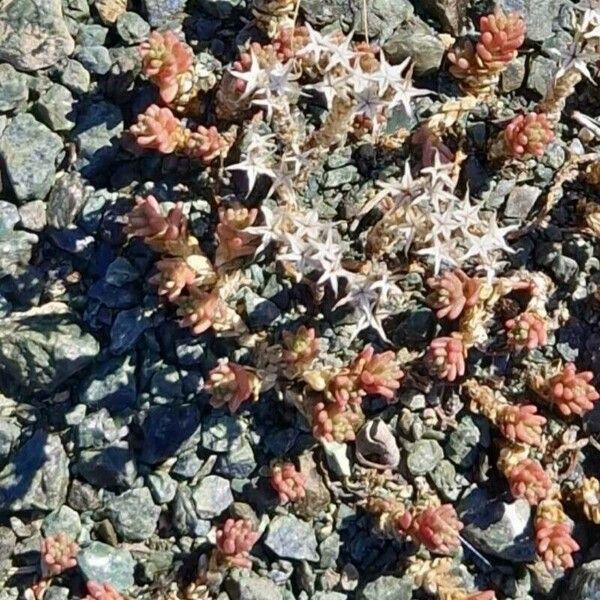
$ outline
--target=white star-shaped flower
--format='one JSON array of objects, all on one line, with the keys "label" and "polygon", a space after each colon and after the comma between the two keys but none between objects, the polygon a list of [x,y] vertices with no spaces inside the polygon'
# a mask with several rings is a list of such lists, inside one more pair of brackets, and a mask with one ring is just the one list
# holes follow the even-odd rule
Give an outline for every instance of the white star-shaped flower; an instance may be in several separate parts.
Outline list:
[{"label": "white star-shaped flower", "polygon": [[265,86],[267,79],[266,72],[262,69],[254,52],[251,48],[250,50],[251,62],[249,71],[238,71],[230,70],[230,72],[233,76],[246,82],[246,87],[240,98],[246,98],[250,96],[258,89]]}]

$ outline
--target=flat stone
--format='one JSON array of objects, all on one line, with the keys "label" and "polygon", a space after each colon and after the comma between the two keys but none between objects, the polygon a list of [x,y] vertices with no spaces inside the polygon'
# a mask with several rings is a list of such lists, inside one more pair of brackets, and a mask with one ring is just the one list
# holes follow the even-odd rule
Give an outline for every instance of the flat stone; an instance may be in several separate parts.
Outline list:
[{"label": "flat stone", "polygon": [[317,541],[315,536],[315,532],[311,524],[298,519],[292,515],[277,516],[270,522],[264,544],[280,558],[286,558],[298,560],[307,560],[313,562],[319,560],[319,556],[317,550]]},{"label": "flat stone", "polygon": [[125,593],[134,583],[134,576],[135,562],[129,551],[123,548],[115,548],[100,542],[92,542],[90,545],[80,550],[77,558],[78,566],[87,581],[104,582],[110,583],[119,591]]},{"label": "flat stone", "polygon": [[117,442],[107,447],[99,450],[87,450],[82,452],[76,464],[77,472],[87,481],[98,488],[119,489],[126,489],[131,487],[138,475],[133,453],[126,442]]},{"label": "flat stone", "polygon": [[1,0],[0,5],[0,61],[5,61],[21,71],[34,71],[52,66],[73,52],[75,45],[63,17],[61,0]]},{"label": "flat stone", "polygon": [[439,463],[443,458],[444,454],[441,446],[434,440],[423,439],[414,443],[408,452],[407,461],[407,466],[412,475],[418,476],[422,476],[432,471]]},{"label": "flat stone", "polygon": [[105,506],[107,516],[112,523],[116,531],[123,540],[133,542],[146,540],[152,536],[156,528],[161,509],[154,504],[150,491],[146,488],[138,488],[126,492],[109,500]]},{"label": "flat stone", "polygon": [[497,4],[501,7],[509,11],[516,11],[524,17],[527,28],[527,38],[534,41],[543,41],[547,38],[552,35],[552,25],[562,3],[560,0],[498,0]]},{"label": "flat stone", "polygon": [[14,276],[24,271],[28,266],[31,259],[33,247],[38,241],[38,237],[36,235],[20,230],[4,232],[0,228],[0,278],[9,275]]},{"label": "flat stone", "polygon": [[[414,10],[411,4],[408,0],[373,0],[367,4],[367,29],[370,38],[378,37],[379,43],[383,43],[389,38],[397,24],[403,22],[413,15]],[[362,3],[356,1],[352,3],[352,9],[354,14],[353,29],[357,31],[365,32],[365,27],[363,23],[364,12]]]},{"label": "flat stone", "polygon": [[38,232],[42,231],[47,224],[46,213],[46,205],[44,201],[40,200],[36,200],[26,203],[19,207],[19,214],[21,222],[24,228],[33,231]]},{"label": "flat stone", "polygon": [[138,340],[145,330],[151,326],[151,322],[149,318],[145,316],[144,309],[139,307],[118,312],[112,326],[110,335],[111,339],[110,346],[110,350],[114,355],[119,355],[129,351],[134,348]]},{"label": "flat stone", "polygon": [[76,317],[64,303],[52,302],[25,312],[13,312],[8,318],[0,319],[0,371],[8,375],[31,393],[43,392],[50,393],[71,376],[87,366],[99,351],[98,342],[90,335],[82,331],[76,321]]},{"label": "flat stone", "polygon": [[67,505],[63,505],[58,510],[54,511],[45,517],[42,526],[42,530],[45,537],[53,536],[63,532],[73,541],[77,540],[81,531],[81,520],[79,514]]},{"label": "flat stone", "polygon": [[9,63],[4,64],[0,64],[0,112],[7,112],[16,108],[28,100],[28,89],[26,76],[13,68]]},{"label": "flat stone", "polygon": [[180,535],[193,536],[199,537],[204,536],[210,531],[211,525],[210,520],[202,519],[198,516],[190,488],[186,485],[180,484],[177,489],[174,500],[171,505],[173,526]]},{"label": "flat stone", "polygon": [[538,56],[531,60],[527,82],[527,88],[535,91],[543,97],[553,79],[554,74],[557,68],[556,62],[542,56]]},{"label": "flat stone", "polygon": [[65,173],[56,179],[48,198],[47,207],[47,220],[49,225],[57,229],[64,229],[73,224],[86,202],[91,189],[85,182],[79,173],[75,172]]},{"label": "flat stone", "polygon": [[51,129],[57,132],[70,131],[75,125],[75,117],[73,109],[75,101],[70,91],[65,87],[59,84],[52,84],[48,91],[43,94],[34,106],[34,110],[39,119]]},{"label": "flat stone", "polygon": [[127,9],[127,0],[94,0],[93,3],[103,23],[110,25],[115,23],[122,14],[124,14]]},{"label": "flat stone", "polygon": [[61,138],[37,120],[31,114],[25,113],[16,116],[9,122],[0,139],[0,155],[4,160],[8,178],[17,199],[22,202],[29,200],[44,198],[49,191],[53,183],[56,170],[56,163],[63,149],[63,143]]},{"label": "flat stone", "polygon": [[245,440],[231,449],[228,453],[219,455],[215,467],[215,471],[225,477],[243,479],[248,478],[256,468],[257,464],[251,444]]},{"label": "flat stone", "polygon": [[399,578],[392,576],[382,576],[367,584],[359,593],[359,600],[412,600],[412,586],[409,580]]},{"label": "flat stone", "polygon": [[537,200],[541,194],[541,190],[537,187],[526,185],[521,185],[512,190],[508,197],[504,211],[505,216],[514,218],[525,219]]},{"label": "flat stone", "polygon": [[440,23],[444,31],[455,36],[459,34],[466,21],[467,11],[469,4],[468,0],[421,0],[421,4],[424,10],[428,13]]},{"label": "flat stone", "polygon": [[19,448],[15,451],[10,461],[0,473],[0,506],[12,512],[16,512],[32,510],[49,511],[58,509],[66,501],[69,476],[69,461],[59,436],[39,430]]},{"label": "flat stone", "polygon": [[74,93],[78,95],[84,94],[88,92],[90,88],[91,78],[90,74],[81,63],[75,60],[68,60],[61,69],[59,75],[61,83]]},{"label": "flat stone", "polygon": [[264,577],[260,577],[251,571],[235,569],[227,579],[225,583],[225,589],[232,600],[283,600],[282,590],[272,581],[268,578]]},{"label": "flat stone", "polygon": [[[152,27],[159,27],[167,25],[180,17],[183,17],[183,11],[185,10],[186,0],[143,0],[143,4],[148,21]],[[223,2],[219,4],[227,4]]]},{"label": "flat stone", "polygon": [[514,91],[520,88],[524,80],[526,72],[526,64],[525,57],[521,56],[509,62],[501,76],[501,84],[502,90],[506,93]]},{"label": "flat stone", "polygon": [[177,489],[177,482],[164,471],[155,471],[157,472],[150,473],[147,478],[147,484],[156,503],[161,504],[165,504],[170,502],[174,499]]},{"label": "flat stone", "polygon": [[112,61],[108,49],[103,46],[85,46],[80,48],[76,55],[77,60],[90,72],[99,75],[105,75],[111,69]]},{"label": "flat stone", "polygon": [[202,519],[211,519],[218,516],[230,506],[234,500],[228,480],[214,475],[209,475],[202,480],[193,490],[192,496],[194,501],[198,517]]},{"label": "flat stone", "polygon": [[147,38],[150,32],[150,27],[144,19],[136,13],[132,12],[125,12],[117,19],[117,31],[122,40],[126,43],[131,45],[140,43],[142,41]]},{"label": "flat stone", "polygon": [[20,217],[18,208],[14,204],[0,199],[0,234],[12,232],[14,228],[20,221]]}]

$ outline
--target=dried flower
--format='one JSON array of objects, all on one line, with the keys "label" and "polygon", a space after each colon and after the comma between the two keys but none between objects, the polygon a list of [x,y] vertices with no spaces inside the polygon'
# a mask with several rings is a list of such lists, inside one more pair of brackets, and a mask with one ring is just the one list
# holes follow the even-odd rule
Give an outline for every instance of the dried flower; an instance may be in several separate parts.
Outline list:
[{"label": "dried flower", "polygon": [[436,316],[440,319],[447,317],[452,320],[458,318],[463,311],[465,307],[470,307],[476,305],[479,299],[480,281],[478,278],[469,278],[460,268],[453,271],[448,271],[437,277],[428,278],[427,284],[435,291],[428,297],[429,304],[435,309],[437,309]]},{"label": "dried flower", "polygon": [[523,18],[517,13],[506,13],[498,7],[493,14],[481,17],[479,27],[481,34],[480,39],[476,46],[477,55],[489,71],[500,71],[517,56],[518,50],[524,42],[526,28]]},{"label": "dried flower", "polygon": [[518,351],[526,348],[530,350],[547,344],[548,340],[546,319],[534,312],[525,312],[512,319],[508,320],[505,324],[507,331],[509,345]]},{"label": "dried flower", "polygon": [[496,423],[504,436],[512,442],[528,444],[537,446],[541,443],[542,435],[542,428],[546,421],[545,417],[537,414],[537,407],[533,405],[515,405],[505,404],[497,409]]},{"label": "dried flower", "polygon": [[510,469],[507,474],[507,478],[509,483],[512,495],[516,498],[525,498],[529,504],[536,505],[546,497],[552,485],[552,481],[539,462],[532,459],[526,459],[521,462]]},{"label": "dried flower", "polygon": [[356,432],[364,422],[364,416],[359,406],[352,404],[347,404],[343,406],[334,402],[319,402],[314,406],[312,418],[313,435],[318,439],[322,439],[329,442],[334,441],[339,442],[354,441]]},{"label": "dried flower", "polygon": [[109,583],[99,584],[91,581],[87,583],[88,595],[82,600],[124,600],[122,595]]},{"label": "dried flower", "polygon": [[411,529],[411,534],[414,539],[426,547],[429,551],[443,554],[447,554],[458,547],[460,543],[459,533],[463,527],[453,506],[449,504],[445,504],[440,506],[427,508],[414,517]]},{"label": "dried flower", "polygon": [[431,369],[440,378],[452,382],[458,377],[464,375],[465,371],[465,359],[467,355],[467,349],[460,334],[453,334],[453,337],[443,337],[435,338],[430,344],[427,355],[427,359]]},{"label": "dried flower", "polygon": [[217,227],[217,238],[219,243],[215,257],[215,265],[219,267],[237,258],[253,255],[259,243],[258,236],[245,232],[244,229],[253,225],[258,215],[258,210],[255,208],[249,209],[237,203],[230,207],[220,207],[218,212],[220,221]]},{"label": "dried flower", "polygon": [[56,535],[41,539],[41,557],[42,573],[44,577],[60,575],[64,571],[76,566],[77,563],[76,558],[79,548],[77,544],[70,541],[64,532]]},{"label": "dried flower", "polygon": [[283,341],[285,348],[282,353],[282,357],[285,362],[300,367],[306,367],[315,359],[319,352],[319,340],[316,336],[316,332],[314,328],[308,328],[302,324],[295,332],[285,331],[282,334]]},{"label": "dried flower", "polygon": [[186,129],[183,124],[172,112],[169,108],[157,106],[153,104],[148,107],[144,113],[138,115],[137,123],[131,126],[130,131],[133,135],[137,143],[140,147],[159,151],[164,154],[170,154],[176,151],[185,145],[186,135]]},{"label": "dried flower", "polygon": [[526,115],[518,115],[511,120],[504,132],[504,144],[506,152],[511,155],[516,157],[520,157],[528,155],[542,156],[547,145],[554,139],[554,135],[551,123],[544,114],[536,113],[529,113]]},{"label": "dried flower", "polygon": [[136,206],[129,213],[127,217],[127,233],[134,237],[142,237],[157,241],[174,241],[185,237],[187,233],[187,222],[179,205],[169,211],[166,217],[162,214],[159,203],[152,194],[144,198],[140,196],[135,197]]},{"label": "dried flower", "polygon": [[186,286],[192,286],[197,276],[182,258],[169,258],[160,260],[155,264],[159,272],[149,279],[150,283],[154,285],[158,285],[158,292],[159,296],[166,296],[170,302],[174,302],[180,295]]},{"label": "dried flower", "polygon": [[252,564],[249,555],[251,550],[259,538],[259,533],[255,531],[253,523],[247,519],[241,519],[235,520],[230,518],[226,520],[222,527],[217,530],[216,535],[216,552],[218,564],[227,567],[251,568]]},{"label": "dried flower", "polygon": [[572,538],[570,525],[566,522],[555,522],[544,519],[535,519],[535,535],[536,549],[538,554],[549,570],[556,569],[568,569],[574,566],[572,554],[580,549],[576,541]]},{"label": "dried flower", "polygon": [[205,292],[193,286],[188,288],[189,295],[177,299],[178,308],[177,313],[181,318],[179,323],[181,327],[189,327],[194,334],[198,335],[212,327],[217,331],[226,331],[232,329],[232,311],[222,299],[216,291]]},{"label": "dried flower", "polygon": [[560,412],[566,416],[573,414],[580,416],[589,411],[594,407],[594,403],[600,398],[600,394],[596,390],[590,383],[593,378],[593,373],[589,371],[577,373],[575,365],[571,363],[567,363],[561,372],[553,377],[549,380],[548,400],[557,407]]},{"label": "dried flower", "polygon": [[218,408],[222,407],[226,405],[231,413],[236,412],[243,402],[253,399],[256,400],[258,396],[259,386],[258,378],[254,372],[243,366],[232,362],[225,358],[219,360],[219,364],[209,372],[206,388],[212,396],[210,402],[211,406]]},{"label": "dried flower", "polygon": [[358,387],[366,394],[378,395],[382,396],[389,401],[394,397],[396,391],[400,386],[400,381],[404,378],[404,373],[398,366],[395,354],[391,351],[380,353],[375,353],[374,348],[369,344],[357,355],[350,367],[350,371],[356,375]]},{"label": "dried flower", "polygon": [[259,27],[263,31],[270,37],[276,35],[281,29],[293,24],[293,16],[295,9],[295,0],[252,0],[252,13],[255,18],[255,22]]},{"label": "dried flower", "polygon": [[274,466],[271,472],[270,483],[274,490],[278,493],[281,503],[294,502],[305,497],[306,492],[304,487],[306,482],[306,478],[301,472],[297,471],[295,467],[292,463],[287,462],[280,465]]},{"label": "dried flower", "polygon": [[142,57],[142,72],[159,87],[161,97],[164,102],[169,103],[175,99],[179,90],[178,76],[189,71],[193,63],[193,53],[191,48],[185,43],[178,39],[172,31],[162,33],[155,31],[150,34],[149,39],[140,45],[140,53]]},{"label": "dried flower", "polygon": [[584,477],[580,485],[575,490],[573,495],[575,500],[581,507],[586,517],[596,524],[600,524],[600,481],[594,477]]}]

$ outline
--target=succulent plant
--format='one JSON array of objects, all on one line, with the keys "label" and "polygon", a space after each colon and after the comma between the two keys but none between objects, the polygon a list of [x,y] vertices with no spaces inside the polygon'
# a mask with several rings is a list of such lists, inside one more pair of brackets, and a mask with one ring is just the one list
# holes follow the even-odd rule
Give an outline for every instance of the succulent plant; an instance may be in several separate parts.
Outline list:
[{"label": "succulent plant", "polygon": [[441,379],[445,379],[450,382],[454,381],[465,373],[465,359],[467,355],[467,350],[460,334],[455,334],[450,337],[442,337],[434,339],[430,344],[427,355],[427,360],[431,370]]},{"label": "succulent plant", "polygon": [[429,304],[437,311],[436,316],[440,319],[446,317],[451,320],[457,319],[466,307],[474,306],[477,302],[479,298],[480,281],[476,278],[468,277],[460,268],[453,271],[447,271],[437,277],[432,277],[427,280],[428,285],[433,289],[433,293],[428,297]]},{"label": "succulent plant", "polygon": [[437,507],[429,507],[414,516],[411,527],[411,534],[414,539],[423,545],[432,552],[446,554],[457,548],[460,544],[459,534],[463,526],[459,519],[453,506],[449,504],[445,504]]},{"label": "succulent plant", "polygon": [[255,544],[258,540],[259,534],[255,529],[253,524],[250,520],[244,519],[235,520],[230,518],[216,531],[216,551],[217,563],[221,566],[227,568],[231,567],[246,568],[251,568],[252,564],[250,557],[250,552]]},{"label": "succulent plant", "polygon": [[319,341],[316,335],[315,329],[301,325],[295,332],[285,331],[282,334],[284,346],[282,357],[285,362],[301,368],[306,367],[318,356],[319,350]]},{"label": "succulent plant", "polygon": [[282,504],[295,501],[304,498],[306,494],[305,489],[306,478],[302,473],[296,470],[295,466],[292,463],[287,462],[274,466],[271,471],[270,484],[277,493]]},{"label": "succulent plant", "polygon": [[579,550],[579,546],[576,541],[572,538],[570,525],[566,522],[557,523],[543,519],[535,519],[535,539],[537,552],[549,570],[558,569],[564,570],[572,568],[574,564],[572,555]]},{"label": "succulent plant", "polygon": [[508,471],[507,476],[512,495],[516,498],[525,498],[529,504],[536,505],[546,497],[552,486],[552,481],[542,466],[538,461],[531,459],[526,459],[513,467]]},{"label": "succulent plant", "polygon": [[209,372],[206,384],[206,389],[211,395],[210,403],[213,407],[218,408],[226,406],[232,414],[237,411],[243,402],[257,398],[260,385],[256,374],[244,366],[231,362],[227,359],[220,359],[219,364]]},{"label": "succulent plant", "polygon": [[497,409],[496,423],[503,435],[512,442],[534,445],[540,445],[542,438],[542,429],[546,422],[546,418],[537,414],[537,407],[533,405],[515,405],[505,404]]},{"label": "succulent plant", "polygon": [[516,350],[521,350],[525,348],[531,350],[544,345],[548,344],[547,324],[545,319],[534,312],[525,312],[512,319],[508,320],[505,324],[507,330],[508,342],[510,346]]},{"label": "succulent plant", "polygon": [[511,156],[520,157],[529,155],[538,156],[542,156],[548,144],[553,141],[554,137],[553,127],[551,123],[543,113],[529,113],[525,115],[518,115],[512,119],[504,131],[504,142],[506,153]]},{"label": "succulent plant", "polygon": [[258,215],[258,210],[255,208],[249,209],[238,203],[232,206],[219,208],[219,223],[216,230],[218,245],[215,257],[215,265],[219,267],[237,258],[254,255],[260,239],[255,235],[244,231],[244,229],[253,225]]},{"label": "succulent plant", "polygon": [[144,237],[148,241],[170,241],[179,240],[187,235],[187,222],[179,205],[168,212],[167,216],[163,215],[157,200],[152,194],[145,197],[137,196],[135,200],[136,204],[135,208],[128,214],[126,231],[133,237]]},{"label": "succulent plant", "polygon": [[56,535],[46,537],[41,540],[41,564],[43,577],[50,577],[59,575],[64,571],[76,566],[77,562],[76,558],[79,548],[77,544],[69,539],[66,534],[62,532]]},{"label": "succulent plant", "polygon": [[313,408],[312,421],[313,435],[318,439],[322,439],[329,442],[334,441],[338,442],[353,441],[356,433],[364,421],[364,416],[358,405],[349,404],[341,405],[335,402],[317,402]]},{"label": "succulent plant", "polygon": [[564,367],[561,372],[554,376],[548,383],[548,399],[563,415],[568,416],[575,414],[580,416],[593,409],[595,403],[600,399],[600,395],[597,391],[590,383],[594,377],[592,372],[587,371],[578,373],[574,363],[567,363]]}]

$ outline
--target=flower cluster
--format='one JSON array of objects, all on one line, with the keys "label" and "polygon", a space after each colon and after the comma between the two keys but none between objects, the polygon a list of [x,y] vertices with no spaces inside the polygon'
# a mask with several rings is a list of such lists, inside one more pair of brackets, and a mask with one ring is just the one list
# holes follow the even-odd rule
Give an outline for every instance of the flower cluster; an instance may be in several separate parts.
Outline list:
[{"label": "flower cluster", "polygon": [[250,552],[260,536],[251,521],[244,519],[235,520],[230,518],[216,531],[216,542],[215,559],[217,564],[222,568],[228,568],[232,567],[243,568],[250,568],[252,564],[250,557]]},{"label": "flower cluster", "polygon": [[287,462],[282,464],[274,466],[271,471],[270,484],[277,493],[282,504],[289,502],[294,502],[305,497],[305,488],[306,478],[301,472],[297,471],[295,467],[292,463]]},{"label": "flower cluster", "polygon": [[522,45],[525,39],[525,24],[521,16],[516,13],[506,14],[503,10],[498,8],[493,14],[481,17],[479,25],[480,37],[478,43],[474,45],[469,39],[454,47],[448,54],[448,58],[451,64],[450,71],[460,82],[461,86],[465,92],[477,95],[492,92],[497,84],[499,75],[517,55],[517,51]]}]

